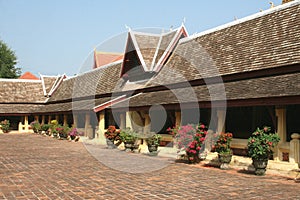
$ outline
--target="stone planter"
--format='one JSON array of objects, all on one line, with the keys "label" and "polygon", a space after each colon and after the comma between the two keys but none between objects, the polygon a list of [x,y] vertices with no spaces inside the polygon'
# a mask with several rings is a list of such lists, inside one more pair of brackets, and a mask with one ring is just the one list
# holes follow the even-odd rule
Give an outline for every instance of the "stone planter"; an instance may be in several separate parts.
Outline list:
[{"label": "stone planter", "polygon": [[107,147],[108,149],[112,149],[116,148],[116,147],[113,140],[106,139]]},{"label": "stone planter", "polygon": [[150,157],[151,156],[157,156],[158,154],[158,145],[148,145],[148,149]]},{"label": "stone planter", "polygon": [[229,163],[230,163],[232,158],[232,154],[226,154],[218,153],[218,159],[221,164],[220,167],[220,169],[229,169]]},{"label": "stone planter", "polygon": [[135,148],[134,142],[124,142],[125,151],[128,152],[133,152],[133,151]]},{"label": "stone planter", "polygon": [[252,163],[255,169],[255,174],[257,175],[261,175],[259,176],[265,175],[266,169],[268,163],[268,159],[256,159],[252,158],[253,163]]}]

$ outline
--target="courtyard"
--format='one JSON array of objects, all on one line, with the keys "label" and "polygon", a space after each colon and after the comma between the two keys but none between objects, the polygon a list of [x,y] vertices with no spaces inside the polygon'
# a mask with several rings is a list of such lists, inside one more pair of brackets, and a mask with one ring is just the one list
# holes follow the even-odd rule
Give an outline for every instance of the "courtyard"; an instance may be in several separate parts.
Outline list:
[{"label": "courtyard", "polygon": [[262,177],[236,170],[221,170],[216,168],[199,165],[189,165],[177,162],[175,159],[159,157],[150,157],[142,155],[107,149],[103,146],[97,145],[85,145],[80,142],[76,143],[33,134],[0,134],[0,199],[269,199],[300,199],[300,184],[285,176],[267,175]]}]

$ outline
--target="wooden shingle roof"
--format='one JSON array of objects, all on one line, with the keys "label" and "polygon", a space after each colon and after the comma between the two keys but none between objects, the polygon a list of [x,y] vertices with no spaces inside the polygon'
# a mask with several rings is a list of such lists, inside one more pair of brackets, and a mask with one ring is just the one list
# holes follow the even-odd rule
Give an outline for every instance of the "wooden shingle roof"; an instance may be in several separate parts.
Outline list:
[{"label": "wooden shingle roof", "polygon": [[40,103],[45,102],[46,99],[43,94],[43,90],[41,80],[31,80],[13,79],[15,80],[9,79],[0,79],[0,103],[7,103],[11,102],[16,103]]},{"label": "wooden shingle roof", "polygon": [[[155,86],[161,84],[165,85],[179,82],[200,79],[220,75],[249,72],[250,71],[272,68],[299,63],[300,59],[300,8],[299,1],[295,1],[261,13],[251,16],[246,20],[223,26],[219,28],[201,33],[188,39],[183,39],[178,45],[168,63],[152,81],[151,80],[147,87]],[[176,72],[170,77],[170,71]]]},{"label": "wooden shingle roof", "polygon": [[[142,93],[113,106],[116,108],[129,107],[140,107],[156,105],[184,104],[187,103],[199,102],[222,101],[226,99],[227,101],[244,100],[251,100],[284,97],[296,97],[299,104],[300,94],[300,73],[293,74],[290,74],[244,80],[224,83],[225,90],[224,97],[222,93],[223,85],[219,83],[208,85],[203,85],[191,87],[187,87],[170,90]],[[270,104],[274,102],[268,102],[267,100],[259,103]]]},{"label": "wooden shingle roof", "polygon": [[71,100],[75,98],[87,97],[92,96],[104,94],[111,93],[117,85],[120,80],[119,75],[120,77],[121,62],[115,62],[108,66],[99,68],[93,70],[65,80],[61,84],[49,99],[49,102],[67,100]]}]

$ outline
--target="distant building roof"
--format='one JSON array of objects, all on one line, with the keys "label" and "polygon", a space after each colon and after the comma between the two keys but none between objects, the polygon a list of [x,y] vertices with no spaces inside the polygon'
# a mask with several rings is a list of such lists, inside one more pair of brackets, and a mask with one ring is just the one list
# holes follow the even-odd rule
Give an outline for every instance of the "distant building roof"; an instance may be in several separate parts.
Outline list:
[{"label": "distant building roof", "polygon": [[34,75],[33,74],[29,72],[25,72],[24,74],[19,77],[19,79],[23,79],[34,80],[39,80],[39,78]]},{"label": "distant building roof", "polygon": [[102,52],[97,52],[95,49],[94,54],[94,67],[92,68],[97,68],[114,62],[123,59],[123,54],[121,53]]}]

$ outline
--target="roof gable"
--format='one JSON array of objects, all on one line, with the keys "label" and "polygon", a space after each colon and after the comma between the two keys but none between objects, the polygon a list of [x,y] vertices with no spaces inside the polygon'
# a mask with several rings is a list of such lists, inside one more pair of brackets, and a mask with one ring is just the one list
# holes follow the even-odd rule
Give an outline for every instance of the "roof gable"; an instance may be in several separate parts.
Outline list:
[{"label": "roof gable", "polygon": [[178,43],[181,38],[188,36],[187,32],[183,24],[181,27],[175,30],[166,33],[156,34],[152,34],[146,33],[136,32],[129,30],[127,40],[125,54],[124,58],[121,72],[121,76],[131,70],[134,70],[133,74],[143,76],[143,72],[146,73],[157,73],[166,62]]},{"label": "roof gable", "polygon": [[21,79],[34,80],[39,80],[39,78],[34,75],[30,72],[26,72],[17,79]]},{"label": "roof gable", "polygon": [[95,48],[94,53],[94,65],[93,67],[94,69],[112,63],[123,59],[123,54],[119,53],[105,52],[97,52]]}]

